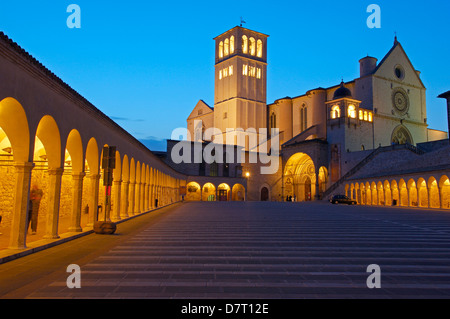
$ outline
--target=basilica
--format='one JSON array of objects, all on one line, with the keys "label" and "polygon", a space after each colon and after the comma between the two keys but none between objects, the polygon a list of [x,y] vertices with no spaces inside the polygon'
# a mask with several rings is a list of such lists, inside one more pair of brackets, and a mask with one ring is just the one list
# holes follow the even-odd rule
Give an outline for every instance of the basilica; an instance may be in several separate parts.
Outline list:
[{"label": "basilica", "polygon": [[[354,80],[338,83],[332,87],[317,87],[305,92],[293,92],[293,97],[283,97],[271,103],[266,101],[268,35],[237,26],[215,38],[215,94],[213,107],[201,99],[187,118],[188,139],[192,145],[199,143],[204,147],[210,143],[239,146],[245,159],[262,149],[271,152],[274,137],[279,145],[279,168],[271,174],[261,174],[262,162],[252,163],[245,161],[238,163],[224,155],[224,160],[183,166],[182,171],[190,176],[190,184],[185,198],[195,200],[218,200],[213,196],[202,197],[203,185],[213,186],[212,180],[223,178],[243,179],[245,200],[259,200],[280,201],[292,198],[297,201],[328,199],[335,194],[345,194],[363,204],[439,207],[450,206],[448,193],[450,164],[447,132],[430,129],[427,122],[426,97],[426,88],[421,78],[421,74],[413,65],[396,36],[392,47],[381,60],[367,55],[359,60],[360,74]],[[421,187],[427,190],[426,196],[421,193]],[[258,140],[257,145],[251,144],[250,140]],[[176,141],[169,141],[170,150]],[[271,136],[274,128],[277,136]],[[233,192],[229,189],[231,200]],[[212,130],[214,134],[205,134]]]}]

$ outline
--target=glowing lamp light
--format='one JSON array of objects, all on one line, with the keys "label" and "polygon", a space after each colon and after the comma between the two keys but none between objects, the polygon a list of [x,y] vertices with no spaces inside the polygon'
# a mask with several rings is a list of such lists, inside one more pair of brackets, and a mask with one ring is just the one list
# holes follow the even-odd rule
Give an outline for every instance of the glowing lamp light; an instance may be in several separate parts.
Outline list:
[{"label": "glowing lamp light", "polygon": [[248,172],[247,171],[245,175],[248,179],[250,177],[250,173]]}]

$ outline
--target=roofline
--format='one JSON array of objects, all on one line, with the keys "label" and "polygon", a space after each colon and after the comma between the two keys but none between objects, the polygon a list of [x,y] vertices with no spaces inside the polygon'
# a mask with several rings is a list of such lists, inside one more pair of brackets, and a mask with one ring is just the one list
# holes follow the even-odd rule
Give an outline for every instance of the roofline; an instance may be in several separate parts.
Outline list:
[{"label": "roofline", "polygon": [[262,35],[266,37],[270,37],[271,36],[257,31],[256,31],[246,28],[245,28],[241,26],[236,26],[232,28],[213,38],[213,40],[215,40],[223,35],[236,29],[237,28],[245,30]]},{"label": "roofline", "polygon": [[177,171],[165,163],[146,146],[142,142],[132,135],[109,117],[95,106],[79,93],[55,74],[46,67],[18,44],[8,37],[4,32],[0,31],[0,41],[4,42],[7,46],[22,58],[26,60],[26,62],[41,71],[52,81],[61,86],[61,88],[71,94],[88,108],[90,109],[114,128],[117,129],[130,139],[135,145],[148,153],[163,164],[167,170],[182,175],[186,175]]},{"label": "roofline", "polygon": [[448,92],[445,92],[439,95],[438,98],[443,98],[447,99],[450,98],[450,91],[446,91]]}]

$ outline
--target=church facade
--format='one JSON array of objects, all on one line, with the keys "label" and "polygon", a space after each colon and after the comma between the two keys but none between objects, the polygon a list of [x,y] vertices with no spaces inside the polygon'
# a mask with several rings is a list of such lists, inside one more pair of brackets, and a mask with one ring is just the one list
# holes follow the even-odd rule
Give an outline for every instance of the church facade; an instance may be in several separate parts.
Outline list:
[{"label": "church facade", "polygon": [[[422,81],[420,72],[416,70],[399,41],[395,38],[394,45],[382,60],[368,56],[359,60],[360,72],[359,77],[327,88],[314,88],[302,94],[278,99],[272,103],[267,104],[267,55],[268,35],[237,26],[215,38],[215,92],[214,105],[210,106],[201,99],[186,120],[190,141],[196,143],[210,143],[242,146],[242,159],[248,159],[253,152],[272,152],[271,147],[275,138],[280,145],[278,170],[271,174],[261,174],[259,169],[265,165],[261,162],[253,163],[243,160],[240,170],[247,178],[246,200],[285,200],[290,197],[298,201],[327,199],[334,194],[346,192],[353,197],[345,183],[357,170],[360,174],[367,162],[376,161],[377,154],[395,151],[405,151],[415,155],[425,153],[425,149],[432,151],[449,143],[437,143],[448,138],[447,132],[428,129],[426,103],[426,87]],[[252,140],[259,141],[255,146]]]}]

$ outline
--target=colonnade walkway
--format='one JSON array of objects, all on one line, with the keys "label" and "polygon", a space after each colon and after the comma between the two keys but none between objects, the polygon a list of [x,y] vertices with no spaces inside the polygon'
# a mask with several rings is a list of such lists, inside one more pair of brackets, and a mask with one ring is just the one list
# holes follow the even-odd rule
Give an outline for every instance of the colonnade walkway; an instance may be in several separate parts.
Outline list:
[{"label": "colonnade walkway", "polygon": [[[0,266],[0,298],[216,298],[220,299],[287,298],[450,298],[450,215],[449,211],[384,207],[333,205],[323,202],[297,203],[262,202],[188,202],[174,205],[119,225],[118,234],[111,237],[90,235],[69,243]],[[81,289],[68,289],[66,282],[68,275],[65,268],[70,264],[78,264],[81,268]],[[381,272],[381,289],[368,289],[367,284],[367,267],[373,264],[379,265]]]}]

